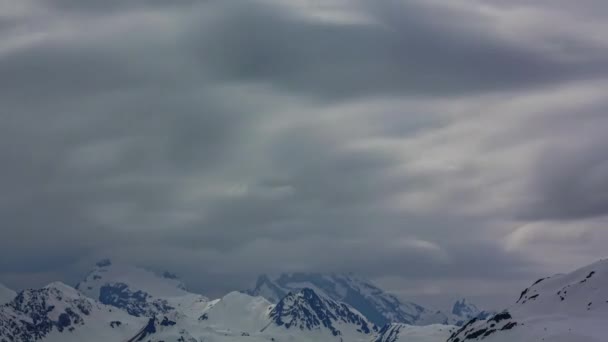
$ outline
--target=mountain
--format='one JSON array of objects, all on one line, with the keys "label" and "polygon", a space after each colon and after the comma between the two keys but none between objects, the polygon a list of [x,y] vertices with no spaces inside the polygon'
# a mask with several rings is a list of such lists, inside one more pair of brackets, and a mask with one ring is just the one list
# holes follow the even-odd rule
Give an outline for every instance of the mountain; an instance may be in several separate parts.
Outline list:
[{"label": "mountain", "polygon": [[372,342],[445,342],[451,334],[456,331],[457,327],[448,325],[439,324],[423,326],[415,326],[397,323],[385,325]]},{"label": "mountain", "polygon": [[330,299],[310,289],[290,292],[275,305],[261,297],[252,296],[239,292],[232,292],[219,299],[209,300],[203,296],[186,291],[182,283],[172,274],[159,274],[128,265],[119,265],[106,260],[98,263],[95,267],[75,289],[60,283],[54,283],[41,289],[23,291],[7,304],[0,307],[0,341],[22,342],[129,341],[167,342],[172,341],[192,342],[205,341],[246,341],[250,342],[273,341],[336,341],[369,342],[379,330],[359,312],[347,304]]},{"label": "mountain", "polygon": [[551,341],[560,342],[570,341],[595,342],[606,341],[608,334],[608,330],[605,325],[608,317],[608,260],[602,260],[568,274],[562,274],[540,279],[524,290],[514,305],[485,321],[474,319],[470,321],[450,337],[449,342],[483,341],[492,342],[521,341]]},{"label": "mountain", "polygon": [[196,340],[205,337],[213,340],[229,338],[237,339],[246,337],[268,341],[277,338],[297,341],[312,340],[339,340],[347,336],[349,341],[369,341],[378,329],[355,309],[344,303],[329,298],[310,289],[304,289],[287,293],[274,305],[261,296],[253,296],[239,292],[232,292],[221,298],[210,300],[201,295],[188,292],[182,282],[174,275],[168,272],[159,274],[137,267],[115,264],[108,260],[101,260],[77,287],[81,292],[103,304],[118,308],[135,317],[149,319],[133,338],[149,341]]},{"label": "mountain", "polygon": [[0,283],[0,305],[10,302],[17,295],[16,292]]},{"label": "mountain", "polygon": [[370,322],[360,313],[345,303],[338,302],[318,294],[313,289],[305,288],[297,292],[290,293],[283,298],[270,312],[269,316],[272,322],[275,327],[283,327],[287,329],[293,328],[302,330],[317,331],[328,331],[334,336],[345,336],[347,340],[352,340],[363,335],[371,335],[377,331],[376,326]]},{"label": "mountain", "polygon": [[74,289],[62,283],[53,283],[41,289],[21,291],[13,300],[0,307],[0,341],[29,342],[41,340],[51,342],[59,341],[63,342],[80,341],[121,341],[136,333],[142,324],[142,320],[123,312],[104,305],[86,297]]},{"label": "mountain", "polygon": [[449,319],[448,315],[436,310],[431,310],[411,302],[402,302],[394,296],[385,292],[365,279],[351,275],[335,274],[326,275],[315,273],[294,273],[290,274],[283,274],[272,281],[266,274],[259,277],[254,288],[244,292],[250,295],[263,297],[274,303],[280,301],[286,294],[308,288],[325,297],[348,304],[360,312],[372,322],[380,327],[390,323],[404,323],[414,325],[425,325],[437,323],[448,323]]},{"label": "mountain", "polygon": [[482,320],[484,320],[496,313],[479,309],[475,304],[471,303],[466,299],[462,298],[454,303],[449,319],[449,323],[457,326],[461,326],[472,319],[475,318]]},{"label": "mountain", "polygon": [[287,294],[276,306],[261,297],[254,297],[238,292],[234,292],[214,301],[203,311],[198,319],[178,315],[162,316],[162,318],[151,318],[148,323],[133,339],[149,341],[240,341],[339,341],[366,342],[371,340],[378,329],[358,312],[347,305],[320,296],[310,289],[303,289],[301,292]]},{"label": "mountain", "polygon": [[460,328],[449,325],[433,325],[417,326],[399,323],[387,324],[380,329],[360,311],[347,303],[331,298],[328,293],[348,298],[348,292],[358,288],[360,296],[372,303],[383,296],[371,299],[363,295],[373,293],[376,287],[365,287],[359,278],[322,278],[327,283],[309,281],[268,283],[269,278],[260,282],[267,290],[275,286],[282,291],[289,285],[304,288],[288,291],[275,305],[262,297],[239,292],[232,292],[219,299],[209,300],[204,296],[188,292],[178,278],[169,273],[158,274],[134,267],[101,262],[79,285],[88,295],[59,282],[50,284],[44,288],[24,290],[15,295],[8,303],[0,306],[0,342],[103,342],[107,341],[188,342],[279,342],[283,341],[304,342],[461,342],[479,341],[492,342],[532,341],[561,342],[606,342],[607,330],[605,324],[608,313],[608,261],[604,260],[567,274],[540,279],[523,291],[514,305],[484,321],[478,317],[484,313],[464,299],[455,303],[450,318],[476,316]]},{"label": "mountain", "polygon": [[205,309],[209,302],[208,298],[201,295],[188,292],[182,282],[173,274],[169,272],[158,274],[141,268],[128,265],[117,265],[108,260],[102,260],[96,264],[95,268],[87,275],[83,281],[76,285],[76,289],[88,296],[99,301],[104,304],[120,308],[137,317],[152,317],[165,315],[177,309],[183,314],[197,316],[198,312]]},{"label": "mountain", "polygon": [[262,297],[254,297],[238,292],[232,292],[219,299],[212,301],[206,310],[198,317],[198,321],[205,326],[211,328],[216,331],[234,331],[251,334],[263,330],[269,323],[269,314],[274,306]]}]

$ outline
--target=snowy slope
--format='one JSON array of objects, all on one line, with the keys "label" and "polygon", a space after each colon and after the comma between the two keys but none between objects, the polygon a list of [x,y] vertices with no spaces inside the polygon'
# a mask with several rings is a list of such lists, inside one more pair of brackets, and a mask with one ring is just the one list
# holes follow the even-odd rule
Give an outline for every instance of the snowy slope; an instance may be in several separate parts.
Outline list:
[{"label": "snowy slope", "polygon": [[608,320],[608,260],[603,260],[564,275],[557,275],[536,281],[533,285],[522,292],[520,297],[513,306],[485,321],[472,321],[468,323],[449,339],[450,342],[460,342],[478,340],[493,342],[520,341],[576,341],[595,342],[606,341],[608,337],[608,328],[606,324]]},{"label": "snowy slope", "polygon": [[[125,310],[103,304],[62,283],[53,283],[42,289],[22,291],[14,300],[0,308],[0,341],[25,342],[55,342],[148,341],[152,342],[185,341],[197,342],[202,341],[299,341],[303,342],[322,341],[337,341],[369,342],[378,330],[358,312],[347,305],[317,295],[313,290],[307,289],[288,295],[275,306],[261,297],[254,297],[238,292],[233,292],[217,300],[206,301],[204,305],[193,305],[187,301],[192,298],[189,293],[178,297],[184,300],[179,305],[165,313],[158,313],[152,317],[139,317],[130,314]],[[188,315],[181,311],[182,306],[186,308]],[[141,290],[129,287],[136,293]]]},{"label": "snowy slope", "polygon": [[134,340],[142,338],[146,341],[176,341],[180,339],[187,341],[309,341],[371,341],[377,329],[358,312],[344,303],[340,303],[318,296],[313,290],[305,289],[300,292],[289,294],[275,306],[261,297],[253,297],[242,293],[234,292],[212,302],[197,320],[175,314],[151,319],[145,329],[133,336]]},{"label": "snowy slope", "polygon": [[451,334],[456,331],[457,327],[448,325],[443,325],[439,324],[423,326],[415,326],[396,323],[385,325],[372,342],[445,342]]},{"label": "snowy slope", "polygon": [[385,292],[365,279],[351,275],[336,274],[326,275],[314,273],[294,273],[290,274],[283,274],[272,281],[267,275],[260,276],[254,288],[245,292],[251,295],[264,297],[275,304],[289,292],[298,291],[304,288],[309,288],[322,295],[334,300],[346,303],[358,310],[376,325],[381,326],[393,322],[417,325],[424,325],[438,323],[447,323],[449,319],[448,315],[436,310],[430,310],[414,303],[408,302],[402,302],[394,296]]},{"label": "snowy slope", "polygon": [[96,267],[75,287],[82,292],[93,297],[98,295],[102,286],[109,283],[123,283],[134,289],[140,290],[151,296],[159,298],[164,297],[174,297],[188,294],[183,283],[173,275],[167,272],[163,275],[158,275],[150,271],[130,265],[118,265],[114,264],[109,260],[102,260],[96,264]]},{"label": "snowy slope", "polygon": [[216,331],[246,333],[250,334],[261,331],[269,324],[269,314],[274,306],[262,297],[254,297],[238,292],[232,292],[218,300],[213,301],[205,311],[200,315],[198,319],[201,324]]},{"label": "snowy slope", "polygon": [[53,342],[102,341],[123,341],[140,329],[143,323],[141,319],[129,315],[123,312],[101,304],[83,295],[74,289],[62,283],[52,283],[44,288],[35,290],[26,290],[21,292],[10,302],[0,307],[0,341],[26,342],[41,341]]},{"label": "snowy slope", "polygon": [[376,326],[370,322],[359,312],[345,303],[338,302],[318,294],[312,289],[306,288],[298,292],[290,293],[281,300],[270,312],[271,324],[264,331],[275,331],[283,329],[296,329],[318,333],[327,336],[342,337],[348,341],[369,339],[377,330]]},{"label": "snowy slope", "polygon": [[185,315],[198,317],[200,312],[209,305],[209,301],[206,297],[186,291],[184,284],[171,273],[166,272],[161,276],[147,270],[129,265],[117,265],[108,260],[99,261],[96,266],[76,288],[91,298],[98,300],[102,303],[122,309],[135,316],[142,317],[151,317],[165,315],[176,310]]},{"label": "snowy slope", "polygon": [[15,298],[16,294],[16,292],[0,283],[0,305],[4,304],[11,301],[11,300]]}]

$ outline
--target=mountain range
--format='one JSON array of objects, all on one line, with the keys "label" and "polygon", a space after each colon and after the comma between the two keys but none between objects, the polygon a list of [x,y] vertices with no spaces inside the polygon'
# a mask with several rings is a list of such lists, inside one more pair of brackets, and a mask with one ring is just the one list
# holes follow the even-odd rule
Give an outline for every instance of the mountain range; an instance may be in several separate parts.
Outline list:
[{"label": "mountain range", "polygon": [[[114,264],[104,259],[74,288],[59,282],[52,283],[43,288],[23,290],[17,293],[0,285],[0,341],[5,342],[148,341],[153,342],[280,341],[451,342],[485,341],[490,342],[523,341],[584,342],[605,342],[608,331],[604,324],[608,316],[608,262],[603,260],[570,273],[540,279],[524,290],[512,306],[496,314],[485,313],[466,300],[456,301],[450,315],[468,320],[460,327],[449,324],[426,324],[422,317],[433,317],[432,311],[408,302],[404,303],[365,280],[351,275],[285,274],[273,280],[263,275],[252,290],[231,293],[214,300],[189,291],[175,275],[167,272],[159,274],[131,266]],[[421,317],[412,322],[396,322],[397,317]],[[366,314],[371,306],[378,316]],[[377,324],[379,318],[384,320],[384,325]]]},{"label": "mountain range", "polygon": [[456,302],[451,313],[445,313],[439,310],[431,309],[412,302],[403,301],[381,289],[366,279],[349,274],[289,273],[285,273],[273,279],[266,275],[261,275],[256,282],[255,287],[243,292],[253,296],[261,296],[274,303],[277,302],[290,292],[299,291],[305,288],[313,289],[324,296],[334,300],[346,303],[358,310],[376,325],[381,327],[389,323],[403,323],[413,325],[448,324],[461,325],[474,317],[485,318],[491,313],[479,309],[473,304],[464,299]]}]

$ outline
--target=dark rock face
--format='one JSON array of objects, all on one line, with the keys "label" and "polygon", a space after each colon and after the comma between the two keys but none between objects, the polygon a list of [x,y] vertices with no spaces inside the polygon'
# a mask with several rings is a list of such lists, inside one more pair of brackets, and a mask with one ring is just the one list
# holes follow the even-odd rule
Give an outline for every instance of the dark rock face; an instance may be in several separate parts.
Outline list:
[{"label": "dark rock face", "polygon": [[290,293],[277,304],[270,313],[270,317],[276,325],[283,326],[288,329],[293,328],[298,328],[302,330],[328,329],[335,336],[341,335],[341,331],[336,327],[336,323],[341,322],[355,325],[360,333],[369,334],[373,331],[377,331],[376,327],[368,323],[364,317],[353,311],[348,305],[318,296],[312,289],[305,289],[296,293]]},{"label": "dark rock face", "polygon": [[169,319],[165,316],[161,322],[160,325],[163,326],[172,326],[176,325],[176,322]]},{"label": "dark rock face", "polygon": [[128,342],[143,341],[147,337],[156,333],[156,322],[154,318],[150,318],[148,322],[144,328],[136,335],[132,338],[128,340]]},{"label": "dark rock face", "polygon": [[100,288],[99,301],[104,304],[113,306],[125,310],[131,315],[138,317],[154,317],[154,316],[167,313],[173,309],[165,300],[153,299],[145,292],[138,290],[133,292],[125,283],[116,283],[114,284],[105,285]]},{"label": "dark rock face", "polygon": [[387,324],[380,330],[377,337],[374,341],[375,342],[396,342],[398,339],[402,326],[398,324],[397,325],[393,324]]},{"label": "dark rock face", "polygon": [[457,326],[461,326],[470,320],[476,318],[480,320],[484,320],[491,316],[495,314],[491,312],[479,310],[475,305],[470,303],[464,299],[455,302],[452,309],[452,314],[456,320],[455,322],[451,322],[452,324]]},{"label": "dark rock face", "polygon": [[112,265],[111,261],[108,259],[103,259],[96,263],[96,266],[100,268],[107,267]]},{"label": "dark rock face", "polygon": [[481,320],[473,319],[450,336],[447,342],[462,342],[474,340],[482,340],[491,335],[499,331],[509,330],[517,326],[519,324],[514,321],[512,316],[508,311],[504,311],[493,316],[481,325],[475,324]]},{"label": "dark rock face", "polygon": [[[92,308],[91,302],[84,298],[64,298],[64,294],[60,291],[54,288],[44,288],[37,290],[28,290],[20,292],[13,301],[5,305],[2,311],[0,311],[0,340],[4,341],[27,342],[41,340],[52,331],[55,329],[60,332],[67,330],[71,331],[77,326],[84,325],[83,316],[88,316]],[[58,314],[52,311],[58,310],[52,303],[55,301],[68,303],[69,307],[64,309]],[[55,321],[50,316],[57,317]]]}]

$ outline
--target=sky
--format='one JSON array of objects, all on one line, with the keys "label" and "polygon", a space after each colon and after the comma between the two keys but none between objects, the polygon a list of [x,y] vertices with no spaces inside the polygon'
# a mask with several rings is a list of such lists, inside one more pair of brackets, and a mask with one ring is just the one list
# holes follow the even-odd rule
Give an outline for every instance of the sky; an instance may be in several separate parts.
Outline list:
[{"label": "sky", "polygon": [[608,97],[608,2],[601,0],[410,0],[173,0],[0,0],[0,281],[14,288],[37,287],[59,278],[74,285],[101,257],[179,273],[191,289],[213,296],[252,286],[258,273],[303,272],[356,272],[406,299],[440,306],[462,295],[487,306],[499,307],[514,301],[521,289],[540,277],[577,268],[605,256],[608,239]]}]

